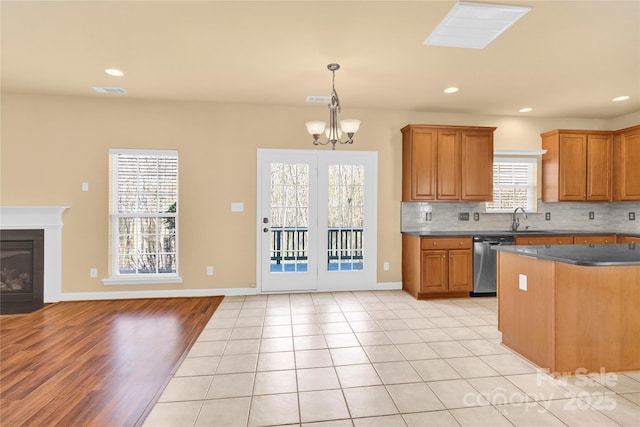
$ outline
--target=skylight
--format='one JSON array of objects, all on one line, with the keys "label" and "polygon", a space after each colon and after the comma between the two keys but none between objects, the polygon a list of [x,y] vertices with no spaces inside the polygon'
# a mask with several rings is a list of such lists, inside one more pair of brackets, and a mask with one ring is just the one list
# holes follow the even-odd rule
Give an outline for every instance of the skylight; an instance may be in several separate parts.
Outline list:
[{"label": "skylight", "polygon": [[483,49],[527,13],[531,8],[527,7],[465,2],[458,2],[424,42],[425,45],[429,45],[478,49]]}]

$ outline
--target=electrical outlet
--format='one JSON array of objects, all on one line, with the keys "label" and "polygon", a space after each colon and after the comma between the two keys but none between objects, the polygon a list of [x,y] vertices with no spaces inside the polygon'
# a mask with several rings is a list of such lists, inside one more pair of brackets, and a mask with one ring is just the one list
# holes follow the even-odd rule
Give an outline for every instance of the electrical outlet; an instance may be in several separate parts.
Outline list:
[{"label": "electrical outlet", "polygon": [[384,271],[388,271],[390,266],[389,267],[389,262],[384,262],[383,265],[383,269]]},{"label": "electrical outlet", "polygon": [[428,222],[432,221],[432,212],[426,212],[425,219]]},{"label": "electrical outlet", "polygon": [[458,220],[461,221],[469,221],[469,213],[467,212],[460,212],[462,213],[458,213]]},{"label": "electrical outlet", "polygon": [[475,212],[473,217],[474,219],[474,221],[479,221],[480,217],[480,214],[477,212]]},{"label": "electrical outlet", "polygon": [[634,221],[635,221],[636,217],[635,219],[635,212],[629,212],[629,220]]},{"label": "electrical outlet", "polygon": [[547,221],[551,220],[551,214],[550,212],[546,212],[545,215],[545,220]]},{"label": "electrical outlet", "polygon": [[207,275],[213,275],[214,273],[214,267],[212,266],[208,266],[207,269]]},{"label": "electrical outlet", "polygon": [[527,291],[528,287],[528,285],[527,276],[523,274],[519,274],[519,289],[524,290],[522,291]]},{"label": "electrical outlet", "polygon": [[594,220],[595,218],[595,213],[593,212],[589,212],[589,220]]},{"label": "electrical outlet", "polygon": [[91,268],[90,271],[90,278],[97,278],[98,273],[97,268]]}]

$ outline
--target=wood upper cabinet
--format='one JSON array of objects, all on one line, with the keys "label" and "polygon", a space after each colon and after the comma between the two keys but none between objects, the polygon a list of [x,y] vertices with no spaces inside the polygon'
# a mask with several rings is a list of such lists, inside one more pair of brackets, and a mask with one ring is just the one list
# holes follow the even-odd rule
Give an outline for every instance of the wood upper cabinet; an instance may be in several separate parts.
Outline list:
[{"label": "wood upper cabinet", "polygon": [[407,125],[402,129],[403,139],[403,178],[402,201],[434,201],[438,200],[449,201],[463,200],[488,201],[492,200],[493,170],[493,133],[495,128],[489,127],[439,126],[423,125]]},{"label": "wood upper cabinet", "polygon": [[441,129],[436,133],[438,134],[437,155],[437,191],[436,198],[439,200],[460,200],[460,167],[460,131],[455,129]]},{"label": "wood upper cabinet", "polygon": [[555,130],[542,134],[542,148],[548,151],[542,156],[542,200],[546,202],[571,201],[611,201],[612,139],[611,132],[559,130]]},{"label": "wood upper cabinet", "polygon": [[470,129],[461,131],[461,200],[491,201],[493,197],[493,130]]},{"label": "wood upper cabinet", "polygon": [[407,132],[403,132],[403,178],[402,201],[411,201],[434,200],[436,196],[436,186],[437,143],[438,137],[436,129],[424,128],[417,128]]},{"label": "wood upper cabinet", "polygon": [[621,130],[615,133],[613,145],[613,156],[614,160],[613,173],[613,201],[640,201],[640,126],[633,127]]}]

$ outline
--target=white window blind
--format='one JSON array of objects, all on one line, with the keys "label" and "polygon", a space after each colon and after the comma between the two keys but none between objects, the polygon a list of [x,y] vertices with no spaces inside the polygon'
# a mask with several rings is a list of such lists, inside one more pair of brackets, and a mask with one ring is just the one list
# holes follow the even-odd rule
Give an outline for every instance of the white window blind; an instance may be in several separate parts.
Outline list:
[{"label": "white window blind", "polygon": [[493,201],[486,204],[486,208],[487,212],[512,212],[516,207],[521,207],[530,212],[536,210],[535,199],[536,190],[535,187],[535,172],[537,162],[535,158],[494,158],[493,171]]},{"label": "white window blind", "polygon": [[111,200],[112,276],[143,277],[178,276],[178,152],[174,150],[135,150],[115,149],[110,151],[111,165]]}]

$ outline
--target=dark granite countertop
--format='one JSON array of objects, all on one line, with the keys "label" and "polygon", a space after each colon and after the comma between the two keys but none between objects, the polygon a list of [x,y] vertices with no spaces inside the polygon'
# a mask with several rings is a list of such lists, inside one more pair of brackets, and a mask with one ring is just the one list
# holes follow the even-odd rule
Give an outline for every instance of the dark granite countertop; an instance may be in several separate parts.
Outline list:
[{"label": "dark granite countertop", "polygon": [[577,265],[586,266],[613,266],[640,265],[640,245],[634,244],[578,244],[574,245],[535,245],[513,246],[493,246],[492,249],[536,258]]},{"label": "dark granite countertop", "polygon": [[500,236],[547,235],[616,235],[616,234],[632,236],[640,236],[640,234],[628,232],[604,231],[567,230],[520,230],[515,232],[508,230],[464,230],[460,231],[446,230],[444,231],[427,231],[401,232],[404,234],[420,237],[473,236]]}]

